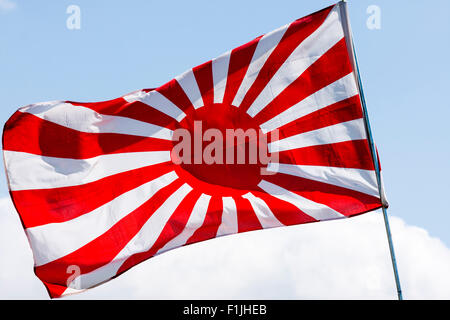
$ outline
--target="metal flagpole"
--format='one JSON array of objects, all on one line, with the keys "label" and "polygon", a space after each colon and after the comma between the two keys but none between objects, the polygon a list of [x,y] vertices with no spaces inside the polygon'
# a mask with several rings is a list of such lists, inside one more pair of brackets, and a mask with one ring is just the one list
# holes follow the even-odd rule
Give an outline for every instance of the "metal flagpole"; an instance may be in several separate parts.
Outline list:
[{"label": "metal flagpole", "polygon": [[339,4],[341,14],[344,18],[346,23],[343,25],[346,36],[347,45],[349,49],[349,53],[353,63],[356,76],[357,84],[359,89],[361,102],[363,111],[364,120],[368,137],[368,139],[374,164],[380,199],[382,203],[382,210],[384,221],[389,247],[397,291],[398,299],[403,300],[397,265],[389,222],[387,212],[388,203],[385,198],[382,183],[378,158],[372,135],[370,124],[363,91],[355,49],[353,43],[346,5],[346,1],[342,0]]},{"label": "metal flagpole", "polygon": [[362,87],[361,81],[359,73],[357,61],[356,62],[357,70],[360,89],[361,102],[362,102],[364,118],[367,128],[368,138],[370,145],[372,155],[374,162],[378,187],[380,195],[382,202],[382,210],[388,241],[390,252],[393,268],[397,290],[398,299],[402,301],[402,292],[398,272],[392,238],[390,228],[387,212],[387,205],[384,199],[384,193],[382,189],[381,181],[381,177],[379,165],[376,151],[374,145],[369,121],[363,92]]}]

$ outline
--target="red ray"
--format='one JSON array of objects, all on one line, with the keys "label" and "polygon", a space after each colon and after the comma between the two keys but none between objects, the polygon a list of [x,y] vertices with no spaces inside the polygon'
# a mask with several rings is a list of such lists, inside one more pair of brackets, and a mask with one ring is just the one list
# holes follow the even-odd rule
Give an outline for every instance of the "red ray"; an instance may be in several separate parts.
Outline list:
[{"label": "red ray", "polygon": [[238,227],[238,233],[240,233],[254,230],[263,229],[253,209],[249,200],[241,197],[232,197],[236,204],[237,213]]},{"label": "red ray", "polygon": [[5,126],[3,150],[20,151],[45,156],[64,158],[81,159],[85,159],[105,154],[136,152],[171,150],[173,146],[171,141],[161,139],[144,137],[113,133],[87,133],[74,130],[42,119],[34,115],[28,113],[16,112],[10,119]]},{"label": "red ray", "polygon": [[155,90],[162,94],[179,108],[183,111],[186,111],[194,108],[191,102],[179,83],[178,83],[175,78],[163,85]]},{"label": "red ray", "polygon": [[199,192],[194,189],[185,197],[177,208],[172,214],[155,243],[150,250],[133,255],[127,259],[117,272],[117,275],[124,272],[135,265],[153,256],[170,241],[181,233],[186,225],[191,214],[192,210],[200,196],[202,192]]},{"label": "red ray", "polygon": [[86,274],[110,262],[138,232],[144,224],[159,207],[163,204],[165,200],[184,183],[178,179],[160,190],[149,200],[119,221],[105,233],[79,249],[59,259],[35,268],[35,272],[37,276],[47,282],[56,284],[65,285],[68,278],[71,274],[67,274],[67,266],[75,265],[80,268],[81,274]]},{"label": "red ray", "polygon": [[21,214],[21,220],[26,228],[52,223],[62,222],[73,219],[91,211],[112,200],[120,195],[173,170],[173,163],[166,162],[112,175],[96,181],[81,185],[49,189],[39,189],[31,190],[11,191],[11,196],[17,209]]},{"label": "red ray", "polygon": [[316,220],[302,212],[302,211],[292,204],[288,202],[279,199],[263,191],[256,191],[252,192],[255,196],[260,198],[267,204],[274,215],[283,225],[293,225],[307,223],[316,221]]},{"label": "red ray", "polygon": [[192,69],[201,94],[204,105],[212,105],[214,102],[214,89],[212,69],[212,61],[209,61]]},{"label": "red ray", "polygon": [[361,118],[363,117],[363,115],[359,95],[354,96],[318,110],[291,122],[277,129],[278,133],[278,137],[269,135],[270,142],[306,132],[318,129],[340,123]]},{"label": "red ray", "polygon": [[203,241],[209,239],[214,238],[221,223],[221,221],[223,210],[222,198],[216,196],[211,198],[204,221],[201,227],[195,231],[195,233],[190,237],[186,243],[187,244]]},{"label": "red ray", "polygon": [[283,163],[303,165],[311,165],[337,167],[351,168],[371,170],[374,170],[374,167],[369,145],[367,140],[354,140],[337,143],[313,146],[279,152],[278,155],[274,153],[274,157],[278,156],[279,162]]},{"label": "red ray", "polygon": [[306,16],[291,23],[277,46],[273,51],[260,71],[252,86],[247,92],[240,106],[245,112],[247,110],[277,71],[299,44],[311,34],[321,25],[328,15],[332,8],[331,6],[312,15]]},{"label": "red ray", "polygon": [[230,57],[229,67],[227,80],[226,87],[224,95],[223,103],[231,104],[236,94],[245,75],[252,58],[257,45],[261,37],[261,36],[246,44],[232,50]]},{"label": "red ray", "polygon": [[130,103],[122,98],[117,98],[109,101],[88,103],[67,101],[65,102],[78,106],[82,106],[93,110],[101,114],[125,117],[157,125],[171,129],[173,129],[176,121],[172,118],[156,109],[153,108],[148,105],[138,101],[132,102]]},{"label": "red ray", "polygon": [[345,41],[345,39],[342,39],[318,59],[301,75],[276,97],[262,110],[253,118],[259,123],[264,123],[280,113],[284,111],[315,92],[352,72],[352,67],[348,57],[348,53]]},{"label": "red ray", "polygon": [[350,216],[363,213],[372,210],[376,209],[381,207],[380,199],[360,192],[333,185],[289,175],[279,173],[277,174],[265,177],[265,180],[273,183],[312,201],[323,204],[346,216]]}]

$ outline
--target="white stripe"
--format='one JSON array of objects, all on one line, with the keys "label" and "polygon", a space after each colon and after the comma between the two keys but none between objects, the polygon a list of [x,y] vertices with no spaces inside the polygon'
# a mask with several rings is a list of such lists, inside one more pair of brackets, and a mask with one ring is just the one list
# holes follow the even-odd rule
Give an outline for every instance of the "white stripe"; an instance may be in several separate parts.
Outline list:
[{"label": "white stripe", "polygon": [[40,266],[65,256],[71,253],[92,241],[106,232],[115,224],[123,218],[138,208],[152,197],[156,192],[177,179],[175,172],[170,172],[158,178],[157,178],[123,194],[90,212],[68,221],[57,223],[52,223],[26,229],[30,244],[33,250],[36,266]]},{"label": "white stripe", "polygon": [[139,152],[102,155],[87,159],[73,159],[52,157],[37,155],[21,152],[4,150],[4,157],[8,174],[10,188],[12,191],[19,190],[55,188],[78,185],[89,183],[111,175],[151,165],[170,161],[170,151],[161,151]]},{"label": "white stripe", "polygon": [[252,104],[246,113],[253,117],[263,109],[277,96],[295,80],[328,50],[344,37],[343,31],[339,15],[339,9],[336,5],[330,12],[328,16],[322,24],[308,37],[303,41],[299,45],[286,60]]},{"label": "white stripe", "polygon": [[187,223],[182,232],[170,241],[165,244],[156,254],[160,254],[171,249],[179,247],[184,245],[195,232],[199,228],[203,225],[204,220],[206,216],[209,203],[211,196],[204,194],[202,194],[196,203],[191,213]]},{"label": "white stripe", "polygon": [[175,78],[182,88],[188,97],[195,109],[202,107],[204,105],[203,101],[197,82],[193,73],[192,68],[184,73],[176,77]]},{"label": "white stripe", "polygon": [[227,82],[229,65],[231,52],[230,50],[222,55],[212,60],[213,86],[214,84],[214,103],[222,103],[223,101],[225,91]]},{"label": "white stripe", "polygon": [[238,91],[237,92],[232,104],[237,107],[239,107],[244,99],[245,95],[255,81],[261,69],[264,65],[274,49],[275,49],[283,36],[289,25],[286,25],[266,34],[259,40],[252,58],[244,78],[242,81]]},{"label": "white stripe", "polygon": [[325,220],[341,218],[345,218],[345,216],[325,205],[312,201],[297,194],[281,187],[264,180],[263,180],[257,185],[262,189],[269,194],[279,199],[287,202],[292,204],[298,208],[304,213],[312,217],[317,220]]},{"label": "white stripe", "polygon": [[40,118],[60,125],[78,131],[90,133],[115,133],[158,138],[168,140],[172,140],[172,130],[148,123],[125,117],[100,114],[89,108],[74,105],[60,101],[47,102],[34,104],[19,109],[19,111],[32,114]]},{"label": "white stripe", "polygon": [[155,109],[173,118],[179,122],[187,115],[168,99],[158,91],[154,90],[149,92],[142,91],[138,91],[127,95],[123,97],[127,102],[139,101],[150,106]]},{"label": "white stripe", "polygon": [[234,99],[232,105],[239,107],[243,100],[249,88],[252,86],[260,71],[273,51],[277,46],[279,42],[283,36],[289,25],[285,25],[265,35],[260,39],[258,43],[251,61],[247,70],[246,74],[243,79]]},{"label": "white stripe", "polygon": [[349,121],[306,132],[269,143],[268,148],[271,153],[275,152],[320,145],[336,143],[353,140],[357,140],[366,139],[366,133],[363,118]]},{"label": "white stripe", "polygon": [[329,167],[323,166],[301,165],[278,163],[269,163],[267,170],[269,171],[282,173],[322,182],[357,191],[379,198],[379,193],[377,185],[377,181],[375,171],[369,170],[351,168]]},{"label": "white stripe", "polygon": [[351,73],[314,93],[298,103],[264,123],[260,127],[264,133],[274,130],[284,125],[316,111],[338,102],[354,96],[358,94],[358,90],[355,83],[354,74]]},{"label": "white stripe", "polygon": [[183,200],[193,189],[187,184],[184,184],[176,191],[153,213],[140,230],[127,244],[111,262],[89,273],[81,275],[78,279],[74,279],[71,284],[79,284],[83,288],[88,288],[105,281],[115,276],[117,272],[124,262],[131,256],[138,253],[145,252],[152,248],[173,213]]},{"label": "white stripe", "polygon": [[242,196],[243,198],[248,199],[260,223],[263,228],[269,228],[283,226],[283,225],[275,216],[269,207],[264,200],[255,196],[250,192]]},{"label": "white stripe", "polygon": [[238,233],[238,229],[237,210],[235,202],[232,197],[223,197],[222,200],[223,204],[223,208],[222,217],[221,223],[217,231],[216,237],[230,234],[234,234]]},{"label": "white stripe", "polygon": [[67,296],[80,293],[85,291],[85,289],[77,289],[69,287],[60,295],[63,296]]}]

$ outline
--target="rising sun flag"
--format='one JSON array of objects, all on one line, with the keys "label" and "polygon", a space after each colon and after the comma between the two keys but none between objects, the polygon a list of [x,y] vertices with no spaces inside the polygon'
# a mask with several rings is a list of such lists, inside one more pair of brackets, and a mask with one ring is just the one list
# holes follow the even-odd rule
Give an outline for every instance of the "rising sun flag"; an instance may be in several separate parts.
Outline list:
[{"label": "rising sun flag", "polygon": [[[3,151],[10,194],[19,214],[34,256],[34,271],[53,298],[82,291],[114,278],[141,262],[171,249],[217,237],[254,230],[351,217],[387,206],[383,191],[377,155],[370,133],[345,4],[341,2],[274,30],[178,76],[158,88],[140,90],[109,101],[90,103],[67,101],[55,101],[32,104],[19,109],[5,124],[3,134]],[[243,148],[248,154],[236,161]],[[252,150],[259,156],[251,158]]]}]

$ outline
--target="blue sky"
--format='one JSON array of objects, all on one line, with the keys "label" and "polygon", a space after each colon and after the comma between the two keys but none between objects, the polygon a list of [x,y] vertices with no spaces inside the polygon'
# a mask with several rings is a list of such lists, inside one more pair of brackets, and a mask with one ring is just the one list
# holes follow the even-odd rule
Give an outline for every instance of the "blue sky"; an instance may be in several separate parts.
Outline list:
[{"label": "blue sky", "polygon": [[[158,86],[186,70],[291,21],[329,5],[335,1],[241,1],[80,1],[38,1],[0,0],[0,120],[3,124],[18,107],[35,102],[53,100],[97,101],[115,98],[138,89]],[[450,153],[449,132],[450,104],[447,95],[450,82],[450,4],[449,0],[423,1],[400,0],[392,1],[371,0],[367,1],[349,1],[349,12],[373,134],[379,150],[387,194],[390,205],[389,214],[400,218],[407,223],[427,230],[431,236],[439,238],[446,246],[450,246],[450,212],[448,205],[450,190]],[[69,30],[66,26],[67,15],[66,8],[73,3],[81,8],[81,30]],[[377,5],[381,10],[381,30],[369,30],[365,24],[369,16],[365,11],[369,5]],[[2,171],[0,177],[0,197],[7,197],[6,180]]]},{"label": "blue sky", "polygon": [[[110,99],[138,89],[159,86],[185,70],[291,21],[333,3],[333,1],[171,1],[15,1],[16,7],[0,14],[0,119],[3,124],[18,107],[36,102],[54,100],[95,101]],[[427,4],[422,1],[371,1],[349,1],[350,16],[373,133],[379,149],[391,214],[402,218],[409,223],[423,227],[450,245],[450,210],[447,205],[450,192],[450,155],[449,132],[450,102],[446,96],[450,82],[450,21],[448,17],[450,2],[443,0]],[[67,14],[66,9],[72,3],[81,8],[81,30],[69,30],[66,26]],[[365,24],[369,16],[365,10],[373,3],[381,8],[381,30],[369,30]],[[0,195],[8,194],[3,171],[0,183]]]}]

